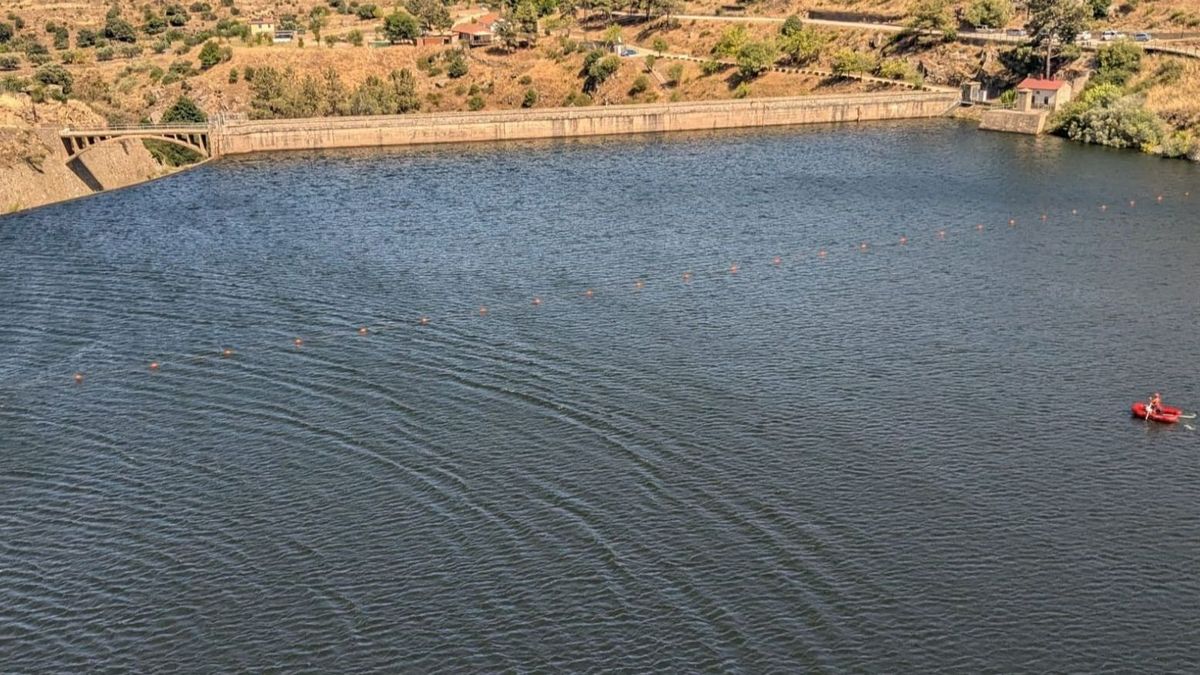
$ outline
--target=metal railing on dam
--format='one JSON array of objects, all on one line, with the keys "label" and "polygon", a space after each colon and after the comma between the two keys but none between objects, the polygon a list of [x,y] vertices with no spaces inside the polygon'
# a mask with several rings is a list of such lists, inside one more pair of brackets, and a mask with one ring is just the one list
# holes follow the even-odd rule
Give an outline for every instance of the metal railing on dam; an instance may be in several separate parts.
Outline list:
[{"label": "metal railing on dam", "polygon": [[99,129],[59,129],[69,160],[98,143],[124,138],[157,139],[191,148],[207,158],[235,154],[278,151],[542,139],[722,129],[932,117],[942,116],[959,102],[957,91],[938,90],[649,104],[477,112],[458,112],[398,115],[265,120],[256,121],[223,116],[207,124],[140,125]]},{"label": "metal railing on dam", "polygon": [[213,128],[214,155],[278,151],[542,139],[794,125],[821,123],[939,117],[957,105],[960,94],[950,91],[904,92],[734,100],[681,103],[642,104],[487,112],[468,112],[251,121],[231,121]]}]

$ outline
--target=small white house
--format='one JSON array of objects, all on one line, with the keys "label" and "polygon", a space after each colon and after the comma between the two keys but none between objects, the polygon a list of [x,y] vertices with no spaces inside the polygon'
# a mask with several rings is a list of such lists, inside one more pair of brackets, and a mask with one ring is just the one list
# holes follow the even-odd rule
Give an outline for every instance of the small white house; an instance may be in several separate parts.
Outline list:
[{"label": "small white house", "polygon": [[1027,78],[1017,85],[1019,108],[1027,110],[1045,109],[1057,111],[1070,102],[1072,95],[1072,88],[1069,82],[1056,80],[1046,80],[1034,78]]}]

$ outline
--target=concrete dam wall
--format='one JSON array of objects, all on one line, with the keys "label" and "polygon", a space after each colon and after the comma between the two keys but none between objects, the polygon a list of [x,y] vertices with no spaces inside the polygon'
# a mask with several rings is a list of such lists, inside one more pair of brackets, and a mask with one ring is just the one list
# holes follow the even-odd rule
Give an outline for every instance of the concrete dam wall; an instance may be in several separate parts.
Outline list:
[{"label": "concrete dam wall", "polygon": [[544,139],[646,133],[938,117],[956,105],[959,94],[954,91],[907,92],[722,101],[486,112],[228,122],[213,129],[213,152],[215,156],[277,151],[416,145],[443,143]]}]

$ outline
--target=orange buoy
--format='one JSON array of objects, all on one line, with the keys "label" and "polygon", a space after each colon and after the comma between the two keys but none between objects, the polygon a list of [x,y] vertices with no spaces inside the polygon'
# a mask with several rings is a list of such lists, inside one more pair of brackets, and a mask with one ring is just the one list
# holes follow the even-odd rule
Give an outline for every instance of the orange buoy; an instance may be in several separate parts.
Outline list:
[{"label": "orange buoy", "polygon": [[535,306],[539,306],[543,303],[540,297],[535,296],[532,300],[532,305]]},{"label": "orange buoy", "polygon": [[77,384],[82,384],[84,379],[84,375],[80,372],[76,372],[73,376],[73,381]]},{"label": "orange buoy", "polygon": [[982,224],[977,224],[976,227],[977,231],[981,231],[984,229],[984,225]]},{"label": "orange buoy", "polygon": [[149,369],[152,371],[158,371],[160,367],[160,364],[156,361],[152,361],[149,365]]},{"label": "orange buoy", "polygon": [[418,320],[418,325],[422,326],[426,326],[430,324],[430,320],[427,316],[421,315]]},{"label": "orange buoy", "polygon": [[901,236],[898,242],[902,245],[906,245],[908,243],[908,239],[906,236],[902,235]]},{"label": "orange buoy", "polygon": [[302,338],[296,337],[293,341],[294,346],[298,348],[303,346],[303,342]]},{"label": "orange buoy", "polygon": [[1010,227],[1015,226],[1016,221],[1015,220],[1015,219],[1010,218],[1008,222],[1008,223]]},{"label": "orange buoy", "polygon": [[868,243],[864,241],[865,242],[861,242],[859,246],[859,250],[864,252],[868,250]]},{"label": "orange buoy", "polygon": [[585,297],[590,298],[594,297],[594,292],[593,290],[589,288],[584,293]]},{"label": "orange buoy", "polygon": [[1136,201],[1131,199],[1129,202],[1129,206],[1132,207],[1133,207],[1136,205]]},{"label": "orange buoy", "polygon": [[363,336],[368,335],[369,331],[368,327],[364,326],[362,326],[357,331],[358,335]]},{"label": "orange buoy", "polygon": [[781,266],[782,262],[782,257],[777,255],[772,259],[772,264],[775,266]]},{"label": "orange buoy", "polygon": [[645,284],[643,280],[639,279],[637,280],[636,280],[634,285],[636,290],[640,290],[644,288]]},{"label": "orange buoy", "polygon": [[692,272],[688,271],[689,272],[684,272],[682,275],[682,280],[686,283],[690,282],[692,278]]},{"label": "orange buoy", "polygon": [[739,270],[739,265],[735,263],[730,265],[729,272],[732,274],[737,274]]},{"label": "orange buoy", "polygon": [[944,239],[946,234],[946,230],[942,229],[937,232],[938,239]]},{"label": "orange buoy", "polygon": [[484,306],[480,306],[478,312],[480,316],[485,316],[489,313],[488,307]]},{"label": "orange buoy", "polygon": [[1045,222],[1048,218],[1047,214],[1042,214],[1041,216],[1041,220]]},{"label": "orange buoy", "polygon": [[824,249],[822,249],[818,251],[818,257],[824,259],[827,255],[827,251]]},{"label": "orange buoy", "polygon": [[1158,202],[1162,202],[1164,198],[1163,195],[1159,194],[1156,199]]},{"label": "orange buoy", "polygon": [[234,350],[230,348],[224,348],[222,351],[222,356],[225,358],[231,358],[234,354]]}]

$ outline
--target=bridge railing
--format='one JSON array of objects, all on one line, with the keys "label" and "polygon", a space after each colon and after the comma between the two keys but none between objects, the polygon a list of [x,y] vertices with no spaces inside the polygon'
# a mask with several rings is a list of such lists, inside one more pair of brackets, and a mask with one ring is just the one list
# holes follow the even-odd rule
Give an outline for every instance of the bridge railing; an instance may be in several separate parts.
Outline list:
[{"label": "bridge railing", "polygon": [[208,131],[210,127],[205,123],[179,123],[175,124],[118,125],[111,126],[104,128],[91,128],[77,129],[69,126],[62,129],[62,133],[89,133],[100,134],[117,131],[139,132],[144,131],[149,132],[169,130],[200,131]]}]

